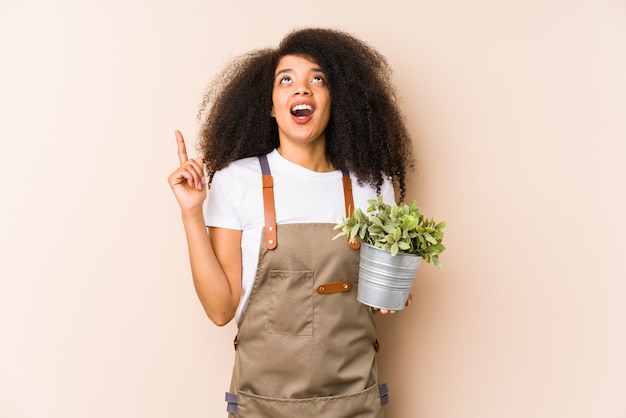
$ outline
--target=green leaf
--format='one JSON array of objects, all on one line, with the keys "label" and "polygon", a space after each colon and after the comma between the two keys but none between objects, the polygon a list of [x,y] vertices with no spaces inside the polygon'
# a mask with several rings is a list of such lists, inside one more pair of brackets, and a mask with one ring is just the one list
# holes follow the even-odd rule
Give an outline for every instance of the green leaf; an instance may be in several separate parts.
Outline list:
[{"label": "green leaf", "polygon": [[403,251],[407,251],[411,248],[409,244],[407,242],[403,241],[398,241],[397,244],[399,249]]},{"label": "green leaf", "polygon": [[438,250],[435,248],[431,246],[426,249],[425,252],[430,255],[434,255],[438,254]]},{"label": "green leaf", "polygon": [[437,244],[437,241],[428,233],[424,233],[423,237],[424,235],[425,240],[432,244]]},{"label": "green leaf", "polygon": [[395,225],[391,223],[388,223],[383,226],[384,231],[389,234],[393,234],[395,233],[396,227]]},{"label": "green leaf", "polygon": [[366,218],[365,216],[360,209],[359,210],[358,208],[353,211],[353,217],[356,221],[360,223],[362,222],[366,222]]},{"label": "green leaf", "polygon": [[360,228],[359,229],[359,224],[355,224],[351,229],[350,234],[350,238],[353,239],[357,236]]},{"label": "green leaf", "polygon": [[392,256],[394,256],[398,254],[399,248],[398,243],[394,243],[391,247],[391,251],[390,251]]},{"label": "green leaf", "polygon": [[337,234],[331,239],[334,240],[340,237],[346,236],[346,233],[345,232],[341,232]]},{"label": "green leaf", "polygon": [[398,206],[397,206],[394,204],[391,209],[390,218],[391,219],[395,221],[397,219],[399,215],[399,211]]},{"label": "green leaf", "polygon": [[382,226],[376,225],[372,225],[368,227],[368,232],[371,234],[376,234],[382,232],[383,232],[383,230]]},{"label": "green leaf", "polygon": [[364,239],[367,231],[368,225],[364,223],[364,224],[361,225],[359,231],[359,237],[362,239]]},{"label": "green leaf", "polygon": [[439,269],[442,269],[442,265],[438,257],[436,256],[435,255],[432,259],[433,264]]}]

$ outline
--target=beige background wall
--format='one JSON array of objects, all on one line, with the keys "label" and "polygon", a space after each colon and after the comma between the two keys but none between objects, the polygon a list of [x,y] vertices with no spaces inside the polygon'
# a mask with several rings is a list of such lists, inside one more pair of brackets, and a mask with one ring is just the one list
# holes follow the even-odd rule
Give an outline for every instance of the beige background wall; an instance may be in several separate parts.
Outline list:
[{"label": "beige background wall", "polygon": [[218,329],[206,319],[192,289],[179,211],[165,180],[177,162],[173,131],[180,128],[192,141],[198,128],[195,117],[202,91],[217,69],[239,52],[275,44],[285,32],[299,25],[331,26],[350,31],[377,46],[390,60],[416,144],[420,169],[411,180],[409,198],[416,198],[426,213],[448,222],[443,272],[425,265],[418,274],[413,307],[392,317],[379,318],[382,345],[381,372],[392,388],[391,418],[597,418],[626,417],[626,308],[621,301],[626,291],[623,249],[626,173],[626,3],[622,0],[488,0],[346,1],[290,2],[243,0],[237,2],[169,1],[0,0],[0,398],[1,418],[222,417],[233,352],[234,324]]}]

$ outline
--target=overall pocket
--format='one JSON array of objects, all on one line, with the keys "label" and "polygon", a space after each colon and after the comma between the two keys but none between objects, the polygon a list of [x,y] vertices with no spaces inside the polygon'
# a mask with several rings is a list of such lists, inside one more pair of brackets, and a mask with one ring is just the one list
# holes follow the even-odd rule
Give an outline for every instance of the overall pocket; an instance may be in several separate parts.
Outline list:
[{"label": "overall pocket", "polygon": [[356,394],[309,398],[303,399],[284,399],[267,397],[239,391],[238,396],[237,414],[230,414],[231,417],[248,418],[305,418],[312,417],[335,418],[383,418],[383,413],[379,391],[379,386],[376,384]]},{"label": "overall pocket", "polygon": [[312,271],[301,271],[269,270],[268,275],[270,292],[270,297],[267,322],[267,332],[303,336],[309,336],[313,335],[314,284]]}]

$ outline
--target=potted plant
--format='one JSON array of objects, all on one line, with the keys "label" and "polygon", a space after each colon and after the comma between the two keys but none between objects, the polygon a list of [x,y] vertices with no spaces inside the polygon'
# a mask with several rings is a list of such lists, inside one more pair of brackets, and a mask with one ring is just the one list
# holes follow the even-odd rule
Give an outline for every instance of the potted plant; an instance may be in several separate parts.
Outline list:
[{"label": "potted plant", "polygon": [[438,256],[446,249],[442,243],[446,222],[437,223],[432,219],[425,218],[414,200],[409,203],[386,204],[381,197],[367,201],[369,205],[365,213],[359,208],[354,209],[352,215],[336,225],[335,229],[342,230],[333,239],[344,236],[352,243],[361,242],[360,256],[359,281],[357,299],[364,304],[381,309],[402,310],[412,287],[416,272],[422,259],[433,263],[438,269],[443,268]]}]

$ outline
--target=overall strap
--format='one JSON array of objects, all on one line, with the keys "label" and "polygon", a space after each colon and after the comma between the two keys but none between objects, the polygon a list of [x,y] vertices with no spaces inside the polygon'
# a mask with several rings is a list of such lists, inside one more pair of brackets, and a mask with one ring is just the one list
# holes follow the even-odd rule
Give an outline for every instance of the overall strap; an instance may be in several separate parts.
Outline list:
[{"label": "overall strap", "polygon": [[[274,249],[277,244],[276,219],[273,186],[273,180],[266,154],[258,157],[261,166],[262,174],[264,213],[265,226],[266,246],[269,249]],[[346,169],[342,169],[342,179],[344,194],[344,200],[346,212],[346,217],[350,217],[354,209],[354,204],[352,190],[352,182],[349,173]],[[356,249],[360,248],[360,242],[356,241],[349,244],[351,248]]]},{"label": "overall strap", "polygon": [[262,171],[262,177],[263,195],[264,209],[265,229],[266,245],[268,249],[274,249],[277,245],[276,222],[273,185],[273,181],[266,155],[258,156]]},{"label": "overall strap", "polygon": [[[343,175],[342,179],[344,194],[344,198],[346,213],[346,218],[350,217],[354,209],[354,203],[353,199],[351,177],[350,179],[349,173],[346,169],[342,169],[342,173]],[[358,240],[348,244],[353,249],[360,249],[360,242]]]}]

